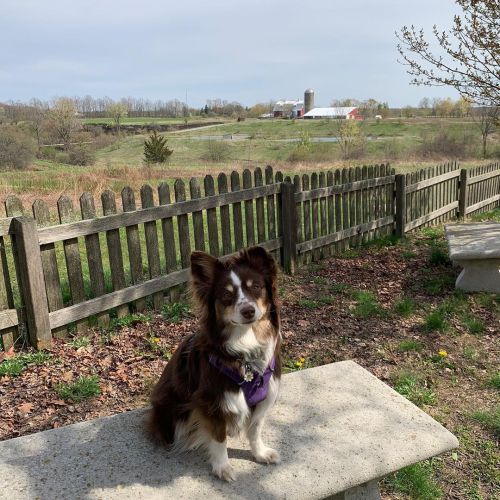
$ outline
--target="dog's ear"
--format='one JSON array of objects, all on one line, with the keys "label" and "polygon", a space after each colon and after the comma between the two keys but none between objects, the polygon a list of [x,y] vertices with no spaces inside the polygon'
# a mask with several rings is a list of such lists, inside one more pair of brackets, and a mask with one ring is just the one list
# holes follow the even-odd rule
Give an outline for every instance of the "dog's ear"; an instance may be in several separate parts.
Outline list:
[{"label": "dog's ear", "polygon": [[279,330],[279,304],[277,290],[277,265],[272,255],[263,248],[258,246],[247,248],[245,256],[251,266],[263,275],[266,282],[266,288],[271,305],[270,310],[270,316],[272,324]]},{"label": "dog's ear", "polygon": [[203,299],[209,292],[213,283],[216,270],[221,264],[218,260],[210,255],[200,251],[196,251],[191,254],[191,270],[193,291],[198,298]]},{"label": "dog's ear", "polygon": [[262,247],[258,246],[247,248],[246,252],[246,256],[248,260],[252,267],[258,269],[273,280],[277,277],[277,266],[273,256]]}]

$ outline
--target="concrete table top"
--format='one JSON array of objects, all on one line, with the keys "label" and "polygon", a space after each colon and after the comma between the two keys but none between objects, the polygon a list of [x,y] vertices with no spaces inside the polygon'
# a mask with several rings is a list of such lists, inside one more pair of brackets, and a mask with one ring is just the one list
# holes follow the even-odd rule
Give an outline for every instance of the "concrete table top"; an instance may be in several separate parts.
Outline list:
[{"label": "concrete table top", "polygon": [[500,293],[500,223],[491,222],[489,223],[478,223],[450,224],[445,226],[445,230],[448,241],[450,258],[463,268],[456,281],[455,287],[470,292],[480,291],[496,293]]},{"label": "concrete table top", "polygon": [[229,457],[237,476],[236,482],[225,483],[210,475],[210,469],[201,453],[193,452],[183,456],[169,457],[165,449],[153,445],[146,439],[143,429],[144,410],[138,410],[0,442],[0,498],[12,500],[23,499],[212,499],[309,499],[326,497],[380,477],[406,466],[457,447],[459,442],[451,433],[425,413],[352,361],[345,361],[284,375],[280,400],[271,412],[264,431],[265,442],[281,451],[282,464],[264,466],[253,461],[247,443],[236,439],[229,441]]},{"label": "concrete table top", "polygon": [[445,226],[445,230],[448,241],[450,258],[457,261],[462,260],[484,259],[493,258],[500,259],[500,223],[492,222],[488,223],[475,223],[449,224]]}]

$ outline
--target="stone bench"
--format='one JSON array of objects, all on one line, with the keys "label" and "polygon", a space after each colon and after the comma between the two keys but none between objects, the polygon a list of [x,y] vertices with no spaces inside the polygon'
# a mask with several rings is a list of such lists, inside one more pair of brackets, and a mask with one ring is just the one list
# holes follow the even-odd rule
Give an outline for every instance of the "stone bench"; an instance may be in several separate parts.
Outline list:
[{"label": "stone bench", "polygon": [[482,291],[500,293],[500,223],[477,223],[449,224],[445,226],[445,232],[448,242],[450,259],[463,268],[456,281],[456,287],[465,291]]},{"label": "stone bench", "polygon": [[11,500],[24,499],[199,499],[306,499],[332,497],[336,499],[379,498],[377,481],[388,474],[409,465],[457,447],[459,442],[452,434],[425,413],[352,361],[345,361],[284,375],[280,400],[271,412],[264,431],[266,442],[281,452],[282,464],[264,466],[254,461],[246,443],[235,439],[229,441],[229,456],[237,477],[235,482],[225,483],[212,476],[206,460],[197,452],[169,458],[166,450],[151,444],[145,437],[143,429],[144,410],[129,412],[5,441],[0,443],[0,497]]}]

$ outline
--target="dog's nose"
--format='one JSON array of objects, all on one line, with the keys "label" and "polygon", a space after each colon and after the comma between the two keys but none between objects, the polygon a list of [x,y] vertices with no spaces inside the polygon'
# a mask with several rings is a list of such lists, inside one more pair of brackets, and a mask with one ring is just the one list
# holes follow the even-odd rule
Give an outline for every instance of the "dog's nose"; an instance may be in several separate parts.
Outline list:
[{"label": "dog's nose", "polygon": [[245,305],[247,306],[242,307],[240,311],[241,315],[246,319],[249,320],[253,319],[253,318],[255,314],[255,310],[254,306],[250,305]]}]

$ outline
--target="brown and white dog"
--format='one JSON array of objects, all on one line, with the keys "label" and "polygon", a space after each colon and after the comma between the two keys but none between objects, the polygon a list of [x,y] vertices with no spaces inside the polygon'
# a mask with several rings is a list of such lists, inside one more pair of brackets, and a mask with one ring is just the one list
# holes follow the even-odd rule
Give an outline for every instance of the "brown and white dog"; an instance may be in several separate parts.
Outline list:
[{"label": "brown and white dog", "polygon": [[199,330],[185,339],[172,356],[152,394],[151,428],[155,435],[170,444],[175,452],[203,448],[207,451],[213,474],[229,482],[236,479],[228,459],[226,437],[246,431],[254,458],[261,463],[279,463],[279,453],[262,442],[261,434],[265,416],[277,398],[281,375],[280,352],[280,322],[276,288],[277,267],[273,257],[261,247],[252,247],[223,262],[202,252],[194,252],[191,256],[192,291],[199,318]]}]

